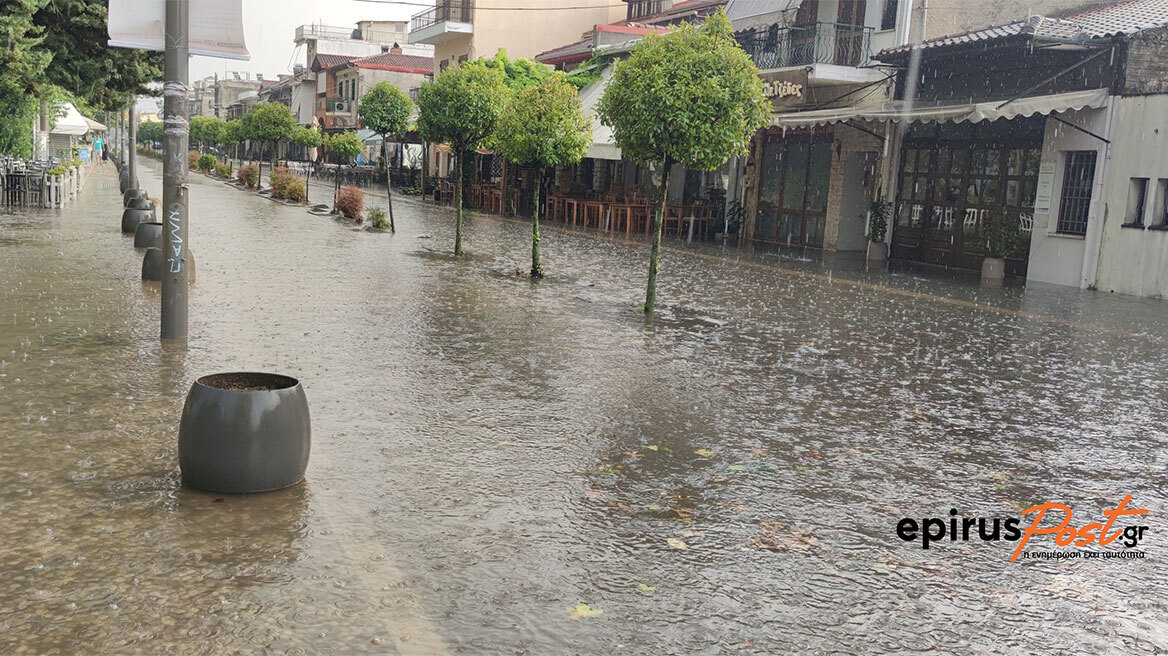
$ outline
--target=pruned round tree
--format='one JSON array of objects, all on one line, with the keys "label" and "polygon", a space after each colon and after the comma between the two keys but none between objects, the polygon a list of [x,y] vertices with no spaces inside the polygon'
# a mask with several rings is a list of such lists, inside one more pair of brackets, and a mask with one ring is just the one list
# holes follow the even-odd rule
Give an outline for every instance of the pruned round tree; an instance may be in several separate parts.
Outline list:
[{"label": "pruned round tree", "polygon": [[[242,118],[244,132],[248,139],[272,145],[271,162],[271,168],[275,169],[277,157],[277,147],[280,142],[289,139],[296,126],[295,120],[288,106],[275,102],[264,102],[256,105]],[[260,177],[262,181],[262,161],[261,159]]]},{"label": "pruned round tree", "polygon": [[306,165],[305,191],[306,203],[307,201],[308,191],[311,172],[311,158],[309,155],[309,149],[321,146],[323,141],[321,133],[314,127],[299,127],[291,134],[291,142],[304,149],[305,158],[302,160]]},{"label": "pruned round tree", "polygon": [[326,152],[338,160],[338,169],[335,178],[334,201],[334,212],[336,207],[336,199],[340,189],[340,165],[342,161],[356,167],[356,159],[365,146],[354,131],[346,131],[325,136],[323,140],[323,146]]},{"label": "pruned round tree", "polygon": [[448,143],[456,157],[455,211],[456,215],[455,256],[463,256],[462,237],[464,159],[467,153],[479,147],[494,131],[505,100],[505,90],[502,73],[475,60],[448,69],[440,74],[435,82],[423,84],[418,95],[420,114],[417,122],[419,131],[425,140],[432,143]]},{"label": "pruned round tree", "polygon": [[576,88],[565,80],[561,73],[543,77],[536,85],[524,88],[513,95],[501,115],[494,140],[497,148],[506,158],[520,164],[539,166],[540,171],[535,190],[532,226],[532,264],[530,274],[532,278],[540,278],[543,274],[540,257],[539,209],[541,188],[548,167],[577,163],[586,155],[591,143],[591,123],[584,115]]},{"label": "pruned round tree", "polygon": [[406,94],[396,87],[387,82],[379,82],[371,87],[368,92],[361,97],[358,112],[361,123],[364,127],[375,132],[381,136],[382,140],[381,156],[386,169],[387,197],[391,232],[395,232],[395,226],[392,199],[392,181],[387,154],[387,143],[390,136],[404,133],[407,129],[415,106]]},{"label": "pruned round tree", "polygon": [[634,47],[628,59],[617,64],[597,109],[602,122],[612,128],[615,140],[625,156],[642,163],[653,163],[662,169],[661,197],[654,217],[649,275],[644,310],[649,314],[654,311],[664,209],[668,193],[670,167],[678,162],[693,170],[715,170],[732,157],[746,154],[751,136],[766,124],[771,110],[755,65],[735,41],[728,17],[720,9],[700,26],[684,25],[665,35],[649,35]]}]

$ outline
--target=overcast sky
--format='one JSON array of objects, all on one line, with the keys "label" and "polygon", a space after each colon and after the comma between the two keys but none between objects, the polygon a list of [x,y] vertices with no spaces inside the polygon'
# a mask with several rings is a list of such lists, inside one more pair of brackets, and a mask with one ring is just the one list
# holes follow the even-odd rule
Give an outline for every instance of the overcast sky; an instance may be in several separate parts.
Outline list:
[{"label": "overcast sky", "polygon": [[[190,81],[194,81],[215,73],[223,75],[225,71],[248,71],[262,74],[267,78],[273,78],[280,73],[290,73],[294,63],[305,63],[303,48],[297,50],[294,43],[295,27],[316,22],[327,25],[354,28],[358,20],[408,20],[410,16],[423,10],[420,6],[388,4],[350,0],[247,0],[243,3],[243,16],[246,44],[251,55],[251,61],[228,60],[197,56],[191,58]],[[416,5],[421,0],[409,0]]]}]

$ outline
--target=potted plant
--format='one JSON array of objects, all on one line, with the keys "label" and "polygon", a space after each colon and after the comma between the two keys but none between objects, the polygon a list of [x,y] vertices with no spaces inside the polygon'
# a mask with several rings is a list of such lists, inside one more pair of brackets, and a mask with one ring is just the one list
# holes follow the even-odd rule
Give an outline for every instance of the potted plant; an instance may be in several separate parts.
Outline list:
[{"label": "potted plant", "polygon": [[876,200],[871,202],[868,235],[868,242],[867,260],[871,262],[885,262],[888,255],[888,246],[885,241],[887,233],[889,217],[891,213],[891,203]]},{"label": "potted plant", "polygon": [[178,451],[182,480],[188,486],[208,491],[232,493],[260,492],[288,487],[302,480],[308,463],[311,438],[309,409],[303,388],[296,378],[268,373],[240,372],[204,376],[195,381],[187,397],[180,422]]},{"label": "potted plant", "polygon": [[979,235],[985,246],[986,254],[982,267],[982,280],[999,281],[1005,277],[1005,258],[1013,254],[1021,244],[1022,235],[1016,220],[1011,217],[1003,205],[988,210],[980,226]]}]

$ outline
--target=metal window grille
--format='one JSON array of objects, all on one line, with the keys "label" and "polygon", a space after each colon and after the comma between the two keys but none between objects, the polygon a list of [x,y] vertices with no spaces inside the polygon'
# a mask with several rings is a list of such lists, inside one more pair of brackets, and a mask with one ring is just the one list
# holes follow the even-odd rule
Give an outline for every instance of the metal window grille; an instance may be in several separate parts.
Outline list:
[{"label": "metal window grille", "polygon": [[1057,225],[1057,232],[1066,234],[1085,235],[1087,226],[1096,162],[1096,151],[1067,151],[1059,214]]}]

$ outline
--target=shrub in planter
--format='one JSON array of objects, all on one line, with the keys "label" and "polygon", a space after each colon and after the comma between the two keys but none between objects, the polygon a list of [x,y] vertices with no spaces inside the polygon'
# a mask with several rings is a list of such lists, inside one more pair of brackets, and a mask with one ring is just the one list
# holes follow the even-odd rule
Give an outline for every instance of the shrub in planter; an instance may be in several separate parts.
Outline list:
[{"label": "shrub in planter", "polygon": [[210,154],[202,154],[197,161],[197,166],[199,170],[205,173],[209,173],[215,166],[217,162],[215,156]]},{"label": "shrub in planter", "polygon": [[369,218],[371,227],[381,230],[387,230],[391,227],[386,217],[387,217],[386,211],[380,208],[372,208],[369,212]]},{"label": "shrub in planter", "polygon": [[231,178],[233,173],[232,166],[228,161],[224,163],[219,163],[215,165],[214,170],[215,174],[224,178]]},{"label": "shrub in planter", "polygon": [[196,169],[198,166],[198,162],[200,157],[200,153],[196,150],[190,150],[188,153],[188,169]]},{"label": "shrub in planter", "polygon": [[302,203],[307,202],[307,196],[304,181],[290,175],[287,182],[285,184],[283,192],[286,199],[292,201]]},{"label": "shrub in planter", "polygon": [[47,170],[46,173],[47,175],[56,176],[64,175],[66,171],[65,167],[62,165],[57,165]]},{"label": "shrub in planter", "polygon": [[239,168],[236,174],[237,180],[248,187],[254,187],[258,184],[259,178],[259,174],[258,167],[252,164],[248,164]]},{"label": "shrub in planter", "polygon": [[337,209],[344,216],[351,219],[356,219],[358,222],[363,221],[364,199],[364,195],[362,191],[354,186],[344,186],[337,192],[335,202]]},{"label": "shrub in planter", "polygon": [[987,257],[1000,259],[1005,258],[1013,254],[1021,244],[1023,237],[1016,220],[1010,216],[1005,207],[1000,206],[989,209],[980,228],[980,238],[985,243]]},{"label": "shrub in planter", "polygon": [[289,184],[297,179],[290,173],[286,167],[279,167],[269,175],[272,198],[277,199],[281,199],[286,198],[287,189]]},{"label": "shrub in planter", "polygon": [[891,204],[886,202],[877,201],[873,201],[870,207],[871,213],[870,218],[868,239],[874,243],[884,243],[887,232],[888,226],[888,221],[891,214]]}]

